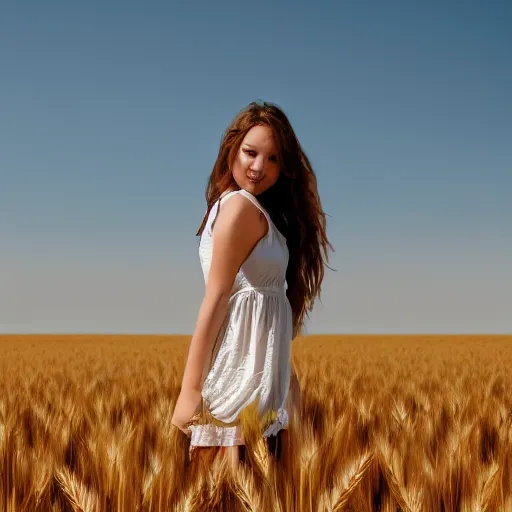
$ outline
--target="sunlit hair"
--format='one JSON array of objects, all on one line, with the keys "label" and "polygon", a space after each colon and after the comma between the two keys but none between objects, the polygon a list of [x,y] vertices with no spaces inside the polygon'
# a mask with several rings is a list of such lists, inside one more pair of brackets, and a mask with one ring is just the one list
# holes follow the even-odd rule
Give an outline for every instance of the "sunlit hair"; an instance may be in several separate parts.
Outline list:
[{"label": "sunlit hair", "polygon": [[293,312],[293,325],[294,335],[301,332],[306,318],[312,310],[315,299],[320,297],[325,265],[328,261],[328,248],[334,250],[327,238],[325,214],[322,209],[317,187],[317,179],[311,165],[298,140],[286,115],[277,105],[266,102],[252,102],[237,115],[224,133],[217,158],[210,176],[206,190],[207,212],[197,233],[198,236],[202,234],[212,207],[226,189],[240,189],[233,177],[231,170],[243,139],[251,128],[257,125],[269,126],[273,131],[279,153],[280,174],[276,183],[262,194],[258,195],[258,199],[267,210],[279,231],[286,237],[289,254],[289,259],[286,276],[288,286],[287,293]]}]

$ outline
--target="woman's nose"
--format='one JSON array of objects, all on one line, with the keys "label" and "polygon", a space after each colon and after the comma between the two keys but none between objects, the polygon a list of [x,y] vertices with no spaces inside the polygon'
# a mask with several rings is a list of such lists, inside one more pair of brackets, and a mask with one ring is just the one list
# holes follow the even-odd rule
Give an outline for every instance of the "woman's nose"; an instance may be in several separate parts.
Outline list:
[{"label": "woman's nose", "polygon": [[264,166],[264,158],[260,155],[258,155],[252,162],[250,168],[255,171],[259,171],[263,170]]}]

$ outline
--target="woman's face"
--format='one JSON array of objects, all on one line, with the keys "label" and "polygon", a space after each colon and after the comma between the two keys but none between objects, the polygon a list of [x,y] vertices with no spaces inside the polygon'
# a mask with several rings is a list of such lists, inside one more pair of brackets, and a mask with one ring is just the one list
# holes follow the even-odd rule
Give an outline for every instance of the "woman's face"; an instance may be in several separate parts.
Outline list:
[{"label": "woman's face", "polygon": [[241,144],[233,166],[232,173],[235,180],[239,187],[249,192],[254,195],[258,195],[264,192],[274,185],[278,179],[280,171],[279,158],[278,150],[273,131],[270,127],[262,125],[256,125],[249,130]]}]

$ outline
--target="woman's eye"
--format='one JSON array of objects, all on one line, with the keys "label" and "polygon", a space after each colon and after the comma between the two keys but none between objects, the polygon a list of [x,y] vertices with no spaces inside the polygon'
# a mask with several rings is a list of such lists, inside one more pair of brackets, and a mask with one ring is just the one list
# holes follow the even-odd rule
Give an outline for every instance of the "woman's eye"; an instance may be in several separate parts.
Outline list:
[{"label": "woman's eye", "polygon": [[256,152],[252,150],[245,150],[246,154],[250,156],[255,156],[256,154]]},{"label": "woman's eye", "polygon": [[273,154],[270,158],[271,161],[273,162],[277,162],[277,157],[274,155]]}]

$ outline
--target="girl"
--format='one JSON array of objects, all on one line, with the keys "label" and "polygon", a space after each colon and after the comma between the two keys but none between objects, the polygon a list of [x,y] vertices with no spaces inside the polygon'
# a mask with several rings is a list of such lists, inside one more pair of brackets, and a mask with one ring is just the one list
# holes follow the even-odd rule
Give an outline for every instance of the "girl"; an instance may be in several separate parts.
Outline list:
[{"label": "girl", "polygon": [[259,417],[266,420],[263,436],[276,447],[275,435],[283,444],[292,404],[290,389],[298,392],[298,382],[290,364],[291,341],[302,329],[305,317],[320,293],[328,247],[333,248],[326,237],[326,223],[317,189],[316,176],[284,112],[274,104],[264,102],[250,104],[237,115],[225,133],[206,190],[207,210],[197,235],[201,235],[199,251],[206,289],[189,349],[181,389],[171,422],[190,437],[190,457],[211,461],[220,454],[227,455],[235,468],[243,453],[244,440],[238,416],[245,407],[256,400]]}]

